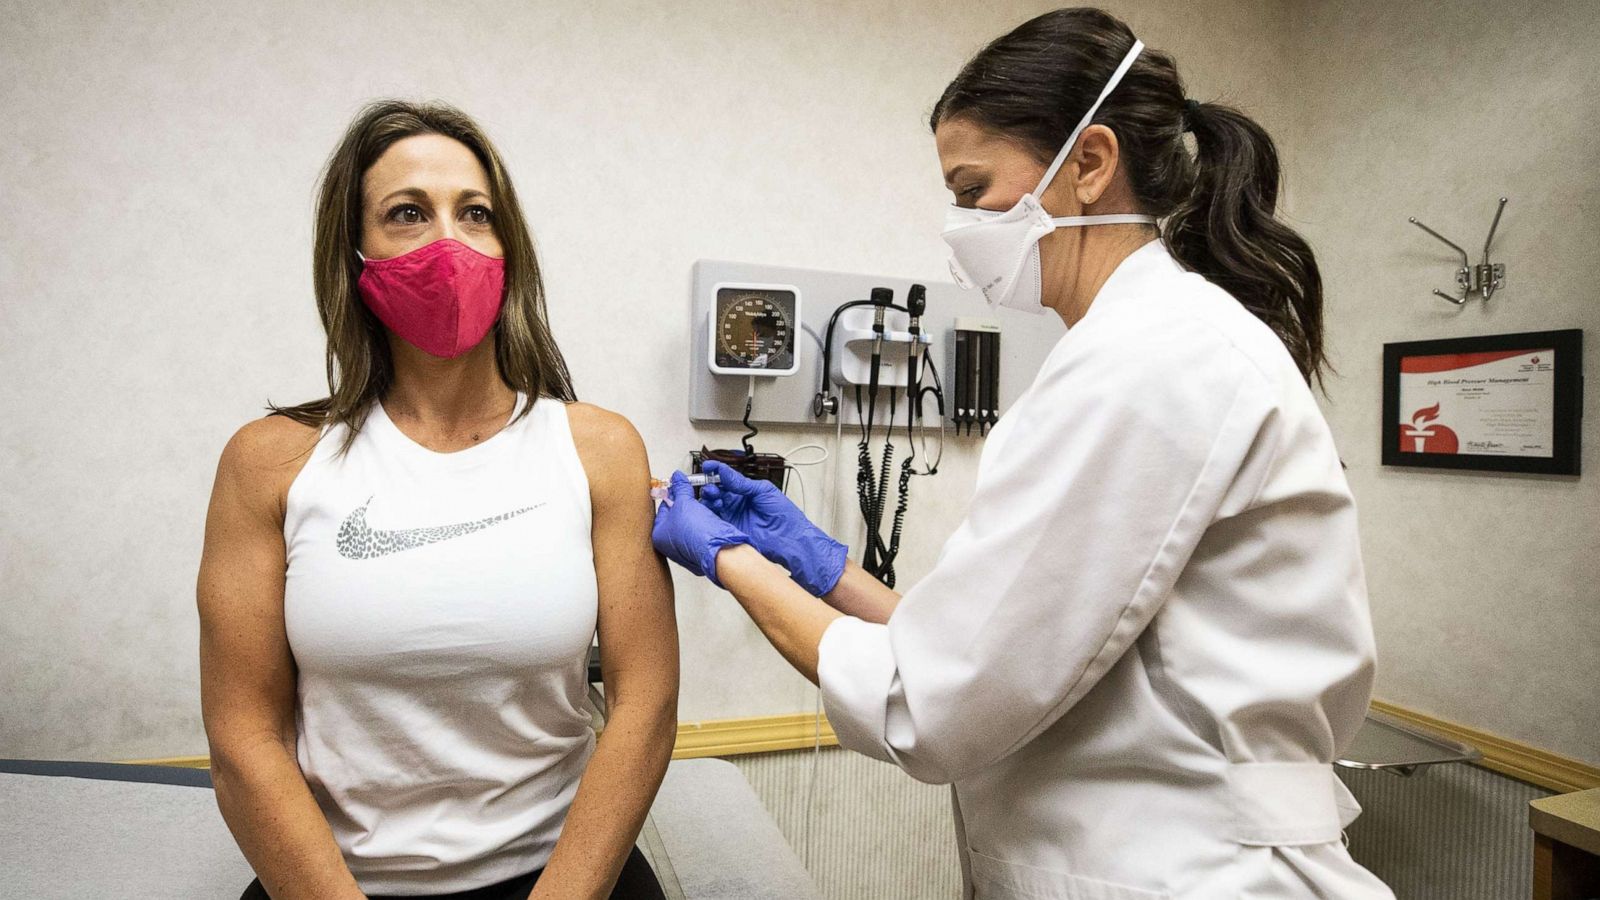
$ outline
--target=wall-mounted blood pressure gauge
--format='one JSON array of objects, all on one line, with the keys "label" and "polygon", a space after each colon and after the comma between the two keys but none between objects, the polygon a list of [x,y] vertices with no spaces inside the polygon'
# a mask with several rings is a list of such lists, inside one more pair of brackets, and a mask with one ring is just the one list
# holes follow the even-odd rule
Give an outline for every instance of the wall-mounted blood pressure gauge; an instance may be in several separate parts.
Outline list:
[{"label": "wall-mounted blood pressure gauge", "polygon": [[800,296],[797,287],[785,285],[719,283],[714,287],[715,301],[710,318],[709,367],[713,373],[752,376],[783,376],[795,374],[799,370],[798,335],[800,324]]}]

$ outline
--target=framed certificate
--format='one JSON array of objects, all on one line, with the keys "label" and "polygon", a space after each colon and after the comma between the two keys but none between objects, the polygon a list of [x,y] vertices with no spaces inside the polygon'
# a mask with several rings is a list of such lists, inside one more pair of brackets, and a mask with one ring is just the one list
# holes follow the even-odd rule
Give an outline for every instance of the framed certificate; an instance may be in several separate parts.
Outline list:
[{"label": "framed certificate", "polygon": [[1388,344],[1384,346],[1382,456],[1383,465],[1449,468],[1568,475],[1579,475],[1582,374],[1582,330],[1564,330]]}]

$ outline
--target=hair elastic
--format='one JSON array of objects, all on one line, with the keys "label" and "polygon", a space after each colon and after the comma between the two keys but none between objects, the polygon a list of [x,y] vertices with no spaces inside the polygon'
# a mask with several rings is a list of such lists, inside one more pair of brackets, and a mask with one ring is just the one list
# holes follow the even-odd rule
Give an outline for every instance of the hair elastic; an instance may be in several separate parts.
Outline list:
[{"label": "hair elastic", "polygon": [[1197,118],[1201,106],[1200,102],[1193,99],[1186,99],[1184,102],[1184,108],[1182,116],[1182,130],[1185,132],[1191,132],[1194,128],[1194,123]]}]

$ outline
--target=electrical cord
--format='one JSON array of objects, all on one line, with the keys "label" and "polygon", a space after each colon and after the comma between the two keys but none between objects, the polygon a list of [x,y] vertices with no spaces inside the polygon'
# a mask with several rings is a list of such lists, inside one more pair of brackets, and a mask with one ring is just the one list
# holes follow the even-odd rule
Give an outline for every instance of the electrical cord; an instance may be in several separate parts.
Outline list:
[{"label": "electrical cord", "polygon": [[[876,482],[877,492],[874,501],[871,528],[875,535],[881,535],[881,526],[886,506],[895,447],[893,441],[893,413],[897,400],[896,391],[890,389],[889,420],[882,453],[879,475]],[[895,577],[893,567],[895,551],[893,546],[881,546],[882,542],[879,536],[881,550],[877,574],[887,587],[893,587]]]},{"label": "electrical cord", "polygon": [[807,504],[807,494],[803,477],[800,472],[799,468],[792,464],[785,466],[786,473],[784,494],[787,494],[787,474],[792,474],[795,478],[800,490],[801,495],[799,506],[803,512]]},{"label": "electrical cord", "polygon": [[[881,328],[878,334],[864,403],[862,385],[853,386],[860,437],[857,449],[857,499],[866,531],[860,561],[863,568],[891,588],[897,579],[894,565],[900,548],[909,501],[910,479],[915,475],[934,475],[942,458],[945,434],[944,390],[941,376],[924,346],[914,345],[917,356],[912,365],[918,376],[924,368],[934,384],[925,386],[919,377],[908,378],[906,432],[911,452],[901,463],[889,539],[885,541],[882,531],[894,461],[895,410],[899,399],[898,388],[890,386],[889,416],[881,455],[875,461],[871,443],[874,431],[881,364]],[[813,399],[813,414],[820,419],[829,413],[830,400],[841,431],[843,416],[829,392],[833,340],[841,314],[851,308],[870,307],[910,314],[908,307],[857,299],[834,308],[822,339],[823,358],[818,390]],[[929,392],[935,396],[939,418],[939,438],[937,455],[927,453],[927,428],[920,410]],[[925,471],[916,471],[918,441],[924,446]]]},{"label": "electrical cord", "polygon": [[[926,394],[916,374],[926,367],[937,383],[938,375],[925,349],[918,346],[917,351],[918,358],[908,385],[908,399],[906,415],[906,430],[909,453],[902,463],[897,491],[897,505],[892,520],[885,585],[894,587],[895,574],[892,566],[898,557],[904,531],[905,518],[909,505],[909,490],[912,477],[916,474],[915,467],[918,442],[916,432],[917,422],[923,418],[921,407]],[[935,389],[936,396],[940,399],[942,429],[942,390]],[[928,475],[936,472],[937,463],[929,467]],[[923,442],[925,442],[927,426],[923,425]],[[942,440],[940,454],[942,459]]]},{"label": "electrical cord", "polygon": [[869,573],[875,569],[877,556],[876,535],[871,527],[873,499],[876,489],[873,483],[874,477],[870,447],[870,428],[863,414],[861,388],[858,384],[855,388],[855,401],[857,416],[861,424],[861,438],[858,444],[857,489],[859,506],[866,529],[866,538],[861,564]]},{"label": "electrical cord", "polygon": [[[816,816],[815,799],[820,773],[821,725],[823,714],[821,688],[816,686],[814,718],[813,753],[806,791],[804,827],[800,842],[800,852],[803,865],[810,867]],[[801,495],[799,505],[802,513],[808,515],[808,495],[801,468],[825,464],[837,454],[821,444],[811,443],[792,448],[783,455],[789,460],[785,468],[793,474]],[[822,452],[819,458],[801,461],[795,457],[803,450],[816,450]],[[830,501],[833,515],[837,516],[837,504]],[[836,527],[836,522],[830,521],[830,534]]]},{"label": "electrical cord", "polygon": [[[914,433],[915,420],[919,418],[921,394],[919,390],[908,393],[906,420],[906,429],[909,454],[901,463],[896,508],[893,514],[887,559],[885,567],[885,585],[891,588],[895,586],[896,575],[893,567],[899,553],[903,534],[905,517],[909,506],[909,489],[914,470],[917,446]],[[914,401],[911,393],[917,394]]]},{"label": "electrical cord", "polygon": [[887,488],[890,461],[893,451],[892,437],[893,425],[893,394],[891,390],[891,403],[883,457],[882,475],[875,480],[871,479],[871,432],[876,423],[876,408],[880,384],[885,326],[885,305],[888,301],[887,290],[874,288],[872,294],[874,311],[872,352],[870,358],[868,382],[868,409],[863,435],[862,464],[869,468],[870,497],[863,498],[866,508],[864,514],[869,535],[869,551],[873,562],[866,569],[881,579],[882,563],[881,555],[888,549],[882,545],[881,527],[884,499]]},{"label": "electrical cord", "polygon": [[842,436],[844,415],[840,415],[836,417],[835,439],[830,454],[833,464],[830,469],[828,482],[831,488],[827,494],[828,507],[827,505],[829,528],[827,532],[831,535],[838,535],[840,531],[839,513],[839,466],[842,461]]},{"label": "electrical cord", "polygon": [[748,455],[753,455],[754,451],[750,439],[759,434],[759,430],[750,420],[753,408],[753,400],[756,378],[752,375],[749,379],[749,389],[742,423],[749,431],[741,437],[741,441],[744,451]]},{"label": "electrical cord", "polygon": [[[830,453],[827,447],[819,443],[809,443],[793,447],[783,455],[791,466],[810,466],[819,465],[826,462],[830,459]],[[822,455],[817,459],[805,461],[799,461],[794,458],[802,450],[815,450],[820,451]]]},{"label": "electrical cord", "polygon": [[809,871],[811,867],[810,854],[815,812],[815,792],[819,777],[819,769],[821,745],[821,724],[823,716],[822,689],[817,685],[815,692],[813,760],[807,788],[806,803],[806,815],[803,844],[803,864]]},{"label": "electrical cord", "polygon": [[[888,547],[882,547],[880,533],[882,505],[886,500],[888,476],[892,452],[893,420],[891,414],[882,470],[878,480],[879,493],[877,515],[872,526],[873,536],[880,544],[878,575],[886,586],[893,588],[896,582],[895,566],[903,539],[905,519],[909,506],[909,491],[912,477],[918,474],[932,475],[937,472],[938,462],[942,461],[944,429],[942,383],[931,360],[923,350],[922,359],[935,383],[935,387],[914,387],[914,398],[909,387],[905,428],[910,453],[901,463],[897,492],[897,504],[892,517]],[[921,405],[928,391],[933,392],[938,403],[940,422],[940,440],[938,457],[930,462],[925,473],[917,473],[915,466],[917,445],[916,424],[922,418]],[[891,389],[891,411],[895,405],[895,395]],[[922,441],[926,444],[926,427],[924,423]]]},{"label": "electrical cord", "polygon": [[925,418],[921,414],[921,409],[924,398],[930,391],[934,396],[939,425],[938,429],[939,437],[937,453],[933,455],[925,470],[916,474],[926,476],[936,475],[942,459],[947,431],[945,396],[942,380],[933,359],[925,354],[925,368],[932,375],[934,386],[921,388],[916,402],[919,416],[923,421],[920,438],[923,448],[923,455],[927,458],[927,429]]},{"label": "electrical cord", "polygon": [[881,570],[881,559],[888,549],[882,539],[879,527],[881,520],[881,495],[885,485],[877,478],[870,442],[871,422],[869,417],[863,415],[860,385],[855,390],[857,415],[862,424],[862,436],[858,445],[857,480],[858,501],[865,528],[864,547],[860,565],[876,578]]},{"label": "electrical cord", "polygon": [[[815,792],[818,779],[821,744],[821,688],[816,687],[816,716],[812,763],[806,790],[804,829],[798,845],[803,866],[809,867],[815,813]],[[786,476],[783,491],[787,495],[787,474],[793,474],[800,491],[799,509],[803,515],[807,514],[808,498],[801,467],[821,464],[829,458],[828,449],[818,444],[807,444],[792,449],[785,457],[789,457],[796,451],[813,448],[823,450],[823,456],[816,460],[797,463],[792,462],[785,465]]]},{"label": "electrical cord", "polygon": [[[879,570],[876,574],[887,587],[894,587],[897,579],[895,567],[900,550],[906,513],[909,507],[909,493],[911,478],[914,473],[915,443],[913,428],[915,413],[908,396],[906,419],[906,434],[911,454],[902,462],[897,487],[897,502],[891,521],[890,538],[879,559]],[[881,535],[881,525],[883,506],[887,501],[888,484],[893,446],[893,423],[891,419],[880,478],[880,495],[874,531]]]},{"label": "electrical cord", "polygon": [[[894,563],[899,551],[898,534],[891,535],[891,540],[886,542],[882,534],[882,522],[886,506],[895,450],[893,442],[893,420],[889,423],[880,460],[874,460],[870,446],[868,420],[863,418],[862,439],[858,445],[857,489],[859,503],[865,527],[865,537],[861,564],[864,569],[887,586],[893,587],[896,579]],[[909,504],[909,478],[903,465],[894,517],[900,522],[894,531],[903,532],[904,516]],[[856,387],[857,417],[862,415],[860,389]],[[908,423],[907,438],[913,437]]]}]

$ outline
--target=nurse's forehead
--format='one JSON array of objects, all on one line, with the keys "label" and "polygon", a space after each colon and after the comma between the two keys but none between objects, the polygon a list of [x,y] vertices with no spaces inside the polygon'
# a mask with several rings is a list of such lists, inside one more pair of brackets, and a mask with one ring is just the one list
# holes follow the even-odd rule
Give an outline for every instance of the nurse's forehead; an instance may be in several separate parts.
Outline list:
[{"label": "nurse's forehead", "polygon": [[478,159],[465,144],[443,135],[425,134],[404,138],[391,145],[372,165],[363,176],[363,188],[368,197],[380,197],[400,188],[415,188],[431,193],[438,192],[452,195],[464,189],[487,193],[489,188],[487,175]]}]

